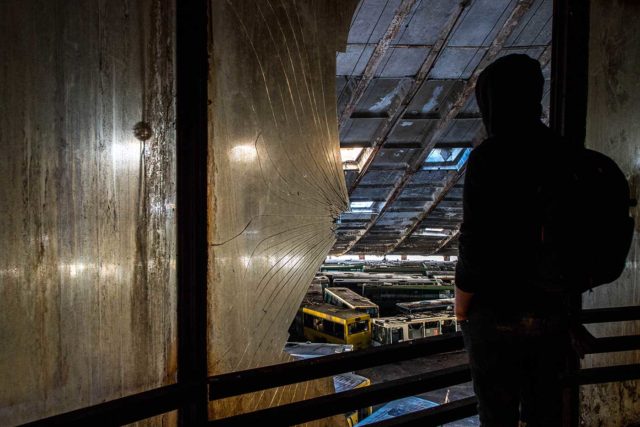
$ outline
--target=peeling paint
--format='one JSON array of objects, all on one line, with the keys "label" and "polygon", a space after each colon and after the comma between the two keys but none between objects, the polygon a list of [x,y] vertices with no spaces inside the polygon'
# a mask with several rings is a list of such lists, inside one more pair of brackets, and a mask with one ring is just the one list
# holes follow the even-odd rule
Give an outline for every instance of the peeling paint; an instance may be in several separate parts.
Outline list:
[{"label": "peeling paint", "polygon": [[369,108],[369,111],[378,113],[384,111],[389,108],[392,102],[395,95],[395,92],[393,92],[388,94],[378,99],[380,100]]},{"label": "peeling paint", "polygon": [[433,91],[431,98],[426,102],[420,111],[424,114],[428,113],[437,108],[440,102],[439,98],[445,88],[442,86],[436,86]]}]

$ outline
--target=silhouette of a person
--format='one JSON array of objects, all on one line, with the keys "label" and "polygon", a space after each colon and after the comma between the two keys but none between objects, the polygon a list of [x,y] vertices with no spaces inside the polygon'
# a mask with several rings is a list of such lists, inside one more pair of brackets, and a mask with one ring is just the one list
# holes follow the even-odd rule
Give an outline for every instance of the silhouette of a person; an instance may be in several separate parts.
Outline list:
[{"label": "silhouette of a person", "polygon": [[456,314],[460,322],[470,361],[481,426],[517,426],[519,421],[527,422],[527,427],[538,426],[552,427],[561,424],[562,396],[559,375],[565,366],[569,342],[566,303],[564,295],[536,285],[536,256],[541,238],[540,190],[543,182],[554,182],[569,155],[568,145],[541,122],[542,100],[544,81],[539,62],[525,55],[509,55],[496,60],[480,74],[476,87],[476,95],[488,138],[472,151],[466,168],[463,201],[464,217],[460,236],[459,257],[456,269]]}]

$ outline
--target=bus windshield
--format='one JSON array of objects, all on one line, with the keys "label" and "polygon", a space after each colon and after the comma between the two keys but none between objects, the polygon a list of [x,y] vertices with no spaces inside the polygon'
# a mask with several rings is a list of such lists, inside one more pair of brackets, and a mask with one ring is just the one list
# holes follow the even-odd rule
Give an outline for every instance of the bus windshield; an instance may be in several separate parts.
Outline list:
[{"label": "bus windshield", "polygon": [[373,335],[372,339],[377,342],[381,344],[385,344],[384,337],[384,328],[378,324],[374,323],[373,326]]},{"label": "bus windshield", "polygon": [[368,324],[369,324],[368,320],[359,320],[349,324],[348,332],[349,334],[350,335],[363,332],[368,330]]}]

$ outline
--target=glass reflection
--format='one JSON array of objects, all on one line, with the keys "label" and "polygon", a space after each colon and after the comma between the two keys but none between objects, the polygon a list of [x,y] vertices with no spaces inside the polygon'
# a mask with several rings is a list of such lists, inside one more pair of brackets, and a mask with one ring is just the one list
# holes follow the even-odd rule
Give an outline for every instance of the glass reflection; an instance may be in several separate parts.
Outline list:
[{"label": "glass reflection", "polygon": [[257,152],[254,146],[247,144],[237,145],[230,150],[230,156],[231,160],[238,162],[247,163],[255,161],[257,157]]}]

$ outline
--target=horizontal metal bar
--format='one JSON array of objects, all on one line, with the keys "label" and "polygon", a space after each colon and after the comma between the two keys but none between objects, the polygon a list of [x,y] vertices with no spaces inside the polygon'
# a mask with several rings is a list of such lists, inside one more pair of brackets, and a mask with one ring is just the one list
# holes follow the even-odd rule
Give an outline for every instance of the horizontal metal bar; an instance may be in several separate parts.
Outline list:
[{"label": "horizontal metal bar", "polygon": [[618,352],[636,350],[640,349],[640,335],[628,335],[630,336],[606,337],[597,339],[592,349],[590,349],[589,353],[595,353]]},{"label": "horizontal metal bar", "polygon": [[178,409],[195,398],[197,392],[201,386],[187,386],[174,384],[92,406],[76,410],[25,424],[25,426],[116,426],[128,424],[172,411]]},{"label": "horizontal metal bar", "polygon": [[[385,143],[382,148],[387,149],[417,149],[421,148],[421,144],[419,142],[405,141],[400,141],[402,142]],[[366,184],[358,184],[358,186],[364,185]]]},{"label": "horizontal metal bar", "polygon": [[378,112],[364,111],[355,111],[351,114],[350,119],[373,119],[388,118],[388,113],[385,111]]},{"label": "horizontal metal bar", "polygon": [[[404,49],[421,48],[432,48],[434,44],[426,44],[416,43],[412,44],[404,43],[392,43],[389,47],[396,48]],[[377,43],[347,43],[351,47],[361,49],[369,47],[375,47]],[[547,45],[533,44],[534,45],[518,46],[518,49],[526,50],[533,49],[538,49],[547,47]],[[478,49],[478,46],[472,45],[460,45],[456,44],[455,47],[457,49]],[[433,79],[436,80],[455,80],[452,78],[446,79],[445,77],[440,79]],[[357,73],[352,75],[357,76]]]},{"label": "horizontal metal bar", "polygon": [[345,142],[340,141],[340,147],[343,148],[362,148],[371,147],[371,142],[369,141],[346,142]]},{"label": "horizontal metal bar", "polygon": [[636,320],[640,320],[640,306],[628,306],[626,307],[613,307],[582,310],[580,315],[581,323],[586,324],[595,323],[612,322]]},{"label": "horizontal metal bar", "polygon": [[462,336],[459,332],[455,334],[432,337],[389,345],[370,348],[354,352],[348,352],[322,357],[269,366],[215,376],[208,379],[209,387],[209,399],[213,400],[295,383],[321,378],[337,374],[416,358],[431,355],[463,349]]},{"label": "horizontal metal bar", "polygon": [[567,385],[584,385],[633,380],[640,379],[640,364],[630,364],[628,365],[622,365],[606,367],[581,369],[576,373],[563,378]]},{"label": "horizontal metal bar", "polygon": [[423,393],[466,382],[471,380],[469,366],[465,364],[440,370],[351,390],[274,407],[222,419],[211,421],[208,425],[230,427],[234,426],[263,425],[294,425],[339,414],[413,395]]},{"label": "horizontal metal bar", "polygon": [[472,396],[424,410],[415,412],[368,425],[372,427],[393,427],[400,426],[433,427],[472,416],[477,415],[477,400],[475,396]]}]

